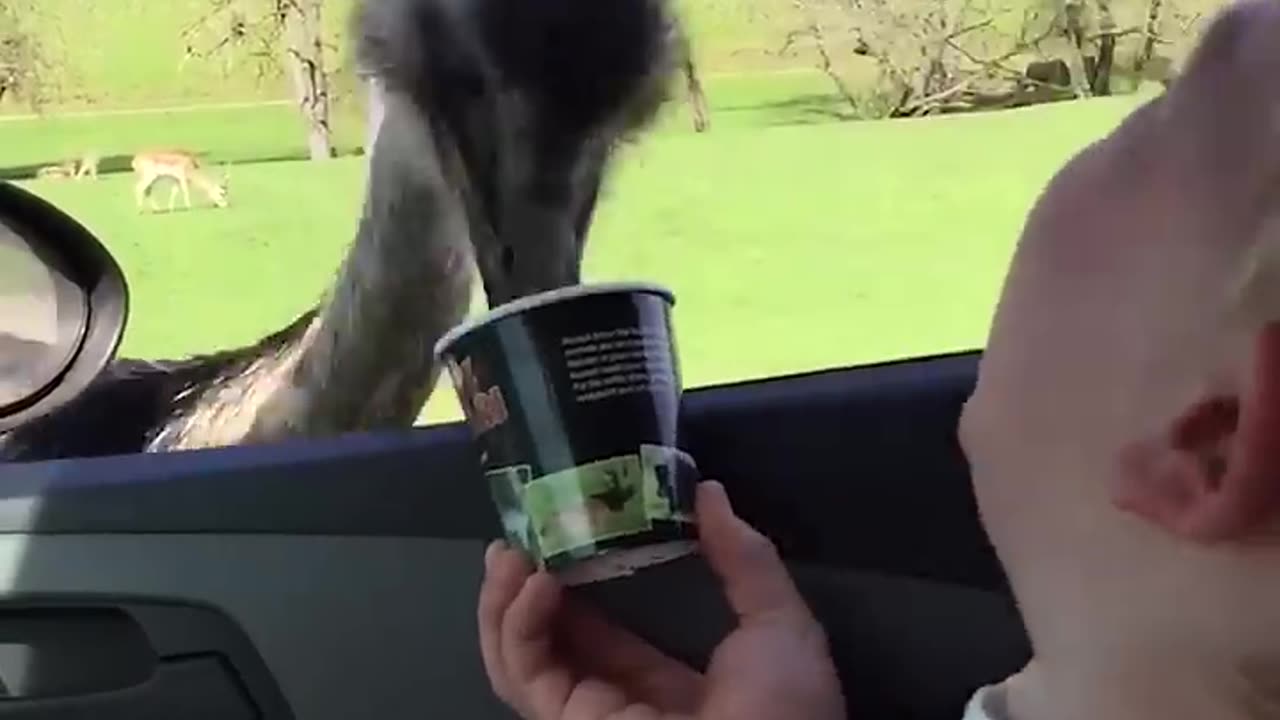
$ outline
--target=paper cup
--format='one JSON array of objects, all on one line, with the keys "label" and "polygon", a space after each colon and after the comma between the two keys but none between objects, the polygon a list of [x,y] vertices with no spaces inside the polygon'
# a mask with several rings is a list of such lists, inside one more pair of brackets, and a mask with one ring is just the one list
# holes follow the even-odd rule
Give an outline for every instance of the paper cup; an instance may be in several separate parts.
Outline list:
[{"label": "paper cup", "polygon": [[677,427],[681,382],[671,323],[672,293],[658,286],[628,283],[573,286],[518,299],[459,326],[439,341],[435,352],[447,367],[480,453],[480,461],[508,541],[524,549],[535,563],[571,585],[629,575],[642,568],[682,557],[695,550],[697,535],[692,501],[698,476],[695,461],[678,447]]}]

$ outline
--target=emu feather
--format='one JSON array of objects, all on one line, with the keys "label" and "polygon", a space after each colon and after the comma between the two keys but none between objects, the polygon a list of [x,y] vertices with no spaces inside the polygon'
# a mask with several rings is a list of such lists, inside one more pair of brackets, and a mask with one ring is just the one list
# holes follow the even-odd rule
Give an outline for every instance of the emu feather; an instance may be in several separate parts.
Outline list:
[{"label": "emu feather", "polygon": [[355,239],[333,283],[317,307],[252,346],[178,361],[119,360],[80,398],[51,415],[0,436],[0,460],[20,461],[190,449],[265,442],[411,425],[427,399],[439,373],[430,353],[436,340],[465,317],[477,268],[490,304],[579,282],[582,255],[607,163],[619,141],[645,128],[666,96],[679,32],[663,0],[537,0],[363,0],[352,19],[359,59],[381,96],[383,114],[372,145],[364,204]]}]

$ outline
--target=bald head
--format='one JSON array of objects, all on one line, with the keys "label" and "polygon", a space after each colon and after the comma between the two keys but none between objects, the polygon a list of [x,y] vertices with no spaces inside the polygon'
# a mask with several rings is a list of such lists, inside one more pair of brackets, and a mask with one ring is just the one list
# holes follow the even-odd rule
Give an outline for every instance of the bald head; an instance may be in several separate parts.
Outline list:
[{"label": "bald head", "polygon": [[1280,163],[1280,46],[1280,4],[1272,0],[1251,0],[1230,6],[1209,27],[1185,71],[1162,102],[1169,142],[1182,147],[1168,149],[1182,158],[1201,179],[1221,191],[1217,200],[1245,212],[1258,212],[1258,203],[1269,204]]},{"label": "bald head", "polygon": [[[1266,637],[1280,659],[1280,639],[1262,631],[1280,621],[1280,406],[1280,223],[1280,4],[1274,0],[1237,2],[1214,20],[1183,74],[1166,95],[1137,110],[1111,134],[1086,149],[1056,174],[1030,214],[1005,283],[975,391],[961,426],[984,521],[1019,596],[1039,655],[1057,664],[1120,674],[1194,655],[1258,654],[1257,638]],[[1073,716],[1139,717],[1082,711]]]}]

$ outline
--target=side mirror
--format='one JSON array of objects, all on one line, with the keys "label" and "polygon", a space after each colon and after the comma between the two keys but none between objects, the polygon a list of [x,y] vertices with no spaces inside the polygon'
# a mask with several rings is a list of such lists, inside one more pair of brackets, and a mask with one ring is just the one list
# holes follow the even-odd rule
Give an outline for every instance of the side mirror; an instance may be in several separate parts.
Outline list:
[{"label": "side mirror", "polygon": [[49,413],[80,395],[113,359],[123,334],[128,310],[128,290],[123,274],[112,256],[88,230],[54,206],[10,183],[0,183],[0,433]]}]

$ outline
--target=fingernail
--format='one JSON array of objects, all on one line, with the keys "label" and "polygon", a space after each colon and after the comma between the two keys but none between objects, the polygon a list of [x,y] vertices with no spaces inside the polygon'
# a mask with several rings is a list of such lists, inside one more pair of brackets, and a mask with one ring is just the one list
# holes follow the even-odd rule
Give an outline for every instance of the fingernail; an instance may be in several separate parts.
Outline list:
[{"label": "fingernail", "polygon": [[493,541],[487,546],[484,557],[484,563],[487,570],[491,570],[496,559],[499,553],[507,548],[504,540],[499,539]]}]

